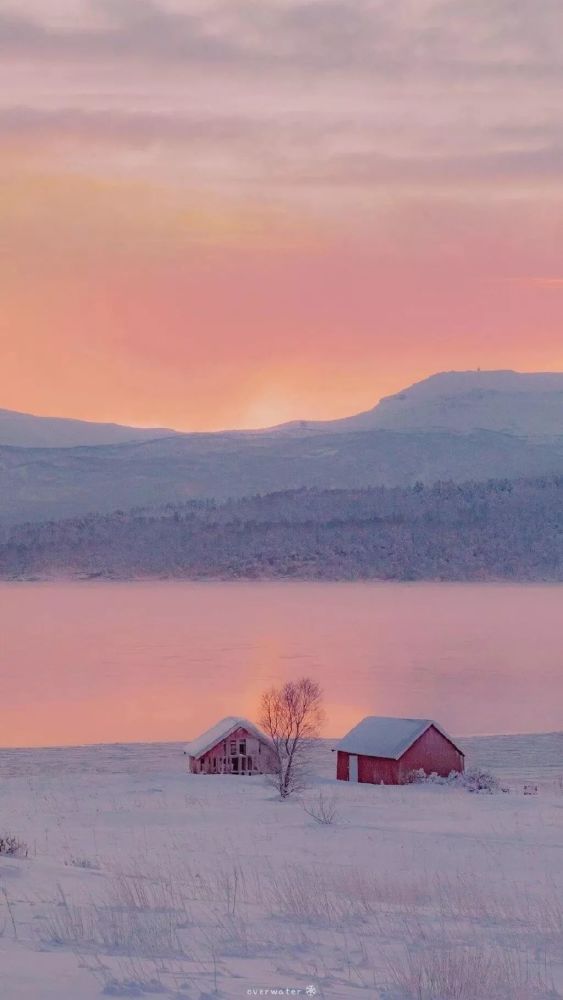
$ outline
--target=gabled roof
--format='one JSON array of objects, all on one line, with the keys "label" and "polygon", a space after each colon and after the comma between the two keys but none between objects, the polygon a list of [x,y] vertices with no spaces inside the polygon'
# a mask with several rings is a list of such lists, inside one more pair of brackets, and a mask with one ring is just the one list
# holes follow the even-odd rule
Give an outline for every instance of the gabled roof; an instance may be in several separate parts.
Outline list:
[{"label": "gabled roof", "polygon": [[409,719],[371,716],[365,718],[346,735],[334,749],[354,754],[397,760],[432,726],[439,732],[461,753],[462,752],[444,730],[436,723],[428,719]]},{"label": "gabled roof", "polygon": [[226,717],[207,730],[197,738],[186,745],[183,752],[190,756],[197,757],[201,756],[221,741],[228,738],[233,732],[240,728],[244,728],[264,743],[270,744],[268,737],[253,723],[242,717]]}]

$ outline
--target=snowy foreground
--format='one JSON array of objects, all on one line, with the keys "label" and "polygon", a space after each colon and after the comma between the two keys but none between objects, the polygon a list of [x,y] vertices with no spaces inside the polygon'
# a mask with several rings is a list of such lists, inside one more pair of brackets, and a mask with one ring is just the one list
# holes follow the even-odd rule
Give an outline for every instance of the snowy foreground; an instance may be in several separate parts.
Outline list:
[{"label": "snowy foreground", "polygon": [[[476,795],[457,788],[433,786],[381,787],[347,785],[331,780],[334,758],[326,748],[319,757],[318,775],[302,799],[279,803],[263,778],[186,775],[179,745],[97,747],[56,750],[0,751],[0,833],[14,833],[29,845],[28,857],[0,857],[0,994],[3,1000],[93,1000],[102,996],[201,998],[289,995],[386,1000],[528,1000],[563,996],[563,733],[536,737],[490,737],[465,741],[470,763],[488,764],[510,787],[509,794]],[[325,826],[306,811],[317,812],[319,793],[337,815]],[[523,795],[524,782],[538,784],[538,795]]]}]

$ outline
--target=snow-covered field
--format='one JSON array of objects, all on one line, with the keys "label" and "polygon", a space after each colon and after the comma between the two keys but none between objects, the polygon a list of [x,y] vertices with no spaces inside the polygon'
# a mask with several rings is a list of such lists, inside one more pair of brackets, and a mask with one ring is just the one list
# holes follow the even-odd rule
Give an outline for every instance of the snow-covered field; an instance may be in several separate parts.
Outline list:
[{"label": "snow-covered field", "polygon": [[[381,787],[350,785],[333,781],[334,758],[326,746],[319,755],[317,775],[302,799],[279,802],[263,778],[187,775],[178,744],[0,751],[0,833],[12,832],[28,844],[28,857],[0,857],[0,995],[3,1000],[93,1000],[103,995],[193,999],[260,995],[260,990],[301,990],[301,996],[382,1000],[521,1000],[563,997],[563,733],[538,736],[466,739],[469,762],[489,765],[510,787],[510,794],[475,795],[456,788],[433,786]],[[314,818],[320,794],[337,815],[325,826]],[[538,795],[523,795],[524,782],[538,784]]]}]

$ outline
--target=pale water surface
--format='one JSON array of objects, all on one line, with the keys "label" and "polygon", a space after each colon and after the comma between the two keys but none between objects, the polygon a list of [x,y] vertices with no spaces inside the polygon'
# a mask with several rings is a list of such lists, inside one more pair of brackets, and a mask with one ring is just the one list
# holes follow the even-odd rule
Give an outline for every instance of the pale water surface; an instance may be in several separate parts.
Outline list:
[{"label": "pale water surface", "polygon": [[175,582],[97,583],[17,583],[0,585],[0,746],[26,746],[187,739],[225,714],[256,715],[260,692],[274,682],[308,673],[321,681],[326,692],[327,735],[339,735],[366,713],[434,717],[455,734],[563,730],[563,586],[534,585],[379,583],[190,583]]}]

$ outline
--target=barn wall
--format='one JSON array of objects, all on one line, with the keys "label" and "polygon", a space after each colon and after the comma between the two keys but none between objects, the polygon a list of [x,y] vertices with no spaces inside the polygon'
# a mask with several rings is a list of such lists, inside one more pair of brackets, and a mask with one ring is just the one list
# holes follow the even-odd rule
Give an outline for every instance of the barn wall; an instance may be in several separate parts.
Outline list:
[{"label": "barn wall", "polygon": [[401,783],[405,781],[410,771],[421,768],[427,773],[435,772],[439,775],[446,776],[452,771],[464,771],[464,756],[432,725],[406,752],[400,760],[399,765],[399,779]]},{"label": "barn wall", "polygon": [[[387,759],[358,755],[358,783],[371,783],[378,784],[382,782],[386,784],[397,783],[398,763]],[[349,781],[349,753],[342,751],[337,751],[337,779]]]},{"label": "barn wall", "polygon": [[337,780],[349,780],[349,754],[343,751],[337,751],[337,765],[336,774]]},{"label": "barn wall", "polygon": [[384,758],[361,756],[358,759],[358,778],[359,782],[378,784],[382,783],[387,784],[398,784],[398,763],[397,761]]}]

